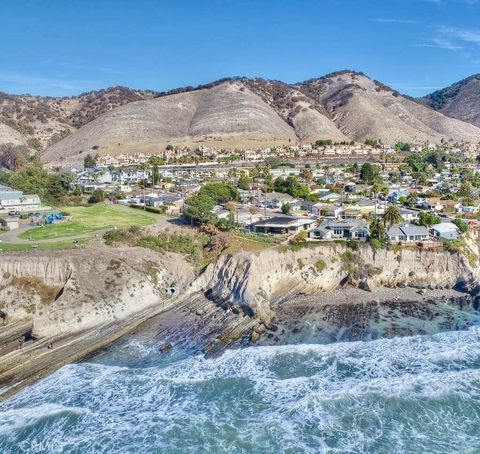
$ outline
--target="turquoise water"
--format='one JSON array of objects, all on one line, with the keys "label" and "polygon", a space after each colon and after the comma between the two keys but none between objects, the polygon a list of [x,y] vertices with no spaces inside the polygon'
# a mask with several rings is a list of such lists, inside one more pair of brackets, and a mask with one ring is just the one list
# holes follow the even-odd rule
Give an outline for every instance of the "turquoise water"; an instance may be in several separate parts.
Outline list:
[{"label": "turquoise water", "polygon": [[18,394],[0,406],[0,453],[346,453],[480,453],[480,328],[474,327],[466,331],[449,332],[432,335],[317,345],[262,346],[228,351],[218,358],[208,359],[192,356],[176,351],[161,355],[156,346],[129,339],[90,361],[67,366]]}]

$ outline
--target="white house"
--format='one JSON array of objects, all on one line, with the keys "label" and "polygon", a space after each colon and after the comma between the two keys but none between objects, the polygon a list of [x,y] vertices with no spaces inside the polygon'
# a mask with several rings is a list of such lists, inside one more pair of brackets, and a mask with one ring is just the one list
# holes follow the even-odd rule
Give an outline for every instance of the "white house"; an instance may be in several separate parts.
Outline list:
[{"label": "white house", "polygon": [[34,194],[27,195],[20,191],[15,191],[8,188],[8,189],[3,188],[0,192],[0,210],[29,211],[39,209],[41,206],[41,202],[39,196]]},{"label": "white house", "polygon": [[436,238],[448,240],[456,240],[458,237],[458,233],[459,229],[456,225],[450,222],[444,222],[446,223],[434,224],[431,228],[432,235]]},{"label": "white house", "polygon": [[429,239],[429,232],[427,228],[423,226],[418,226],[413,224],[405,223],[392,226],[387,232],[388,239],[393,242],[418,242],[425,241]]}]

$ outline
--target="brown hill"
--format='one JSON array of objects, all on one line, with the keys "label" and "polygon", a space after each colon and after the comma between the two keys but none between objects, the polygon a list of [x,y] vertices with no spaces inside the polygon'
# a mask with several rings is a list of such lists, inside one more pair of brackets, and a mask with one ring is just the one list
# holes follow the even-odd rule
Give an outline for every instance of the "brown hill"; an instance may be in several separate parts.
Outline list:
[{"label": "brown hill", "polygon": [[118,153],[122,151],[159,151],[169,143],[178,146],[197,147],[201,145],[216,146],[220,148],[240,148],[297,143],[297,130],[301,138],[325,136],[336,139],[346,138],[319,109],[310,106],[305,97],[289,86],[288,98],[296,95],[302,98],[290,100],[291,104],[283,106],[277,93],[269,83],[266,89],[260,82],[241,80],[230,80],[196,90],[183,91],[149,100],[134,102],[110,111],[84,126],[80,130],[51,147],[44,155],[45,162],[57,161],[62,156],[79,161],[84,153],[94,149],[101,153]]},{"label": "brown hill", "polygon": [[397,92],[382,84],[367,77],[363,74],[350,71],[343,71],[328,75],[319,79],[313,79],[297,85],[298,90],[325,107],[339,129],[347,136],[357,141],[363,141],[367,139],[377,139],[386,144],[391,144],[402,140],[416,143],[431,142],[439,142],[439,140],[476,142],[480,141],[480,129],[469,124],[446,116],[401,95]]},{"label": "brown hill", "polygon": [[0,123],[0,145],[10,143],[16,145],[27,145],[27,140],[21,133],[14,129],[8,126],[1,122]]},{"label": "brown hill", "polygon": [[67,135],[96,118],[100,115],[116,107],[135,101],[153,97],[156,93],[148,91],[140,91],[122,87],[113,87],[108,89],[84,93],[78,96],[61,98],[24,95],[11,95],[0,92],[0,121],[21,133],[32,148],[40,151],[57,142]]},{"label": "brown hill", "polygon": [[476,74],[454,84],[446,88],[437,91],[419,100],[432,108],[450,117],[470,123],[480,127],[480,74]]},{"label": "brown hill", "polygon": [[115,87],[68,98],[48,98],[0,94],[0,123],[11,128],[3,136],[11,136],[13,127],[16,142],[27,143],[30,147],[41,151],[46,162],[81,162],[85,153],[155,152],[169,144],[194,148],[203,145],[221,148],[245,148],[284,145],[312,142],[321,138],[335,141],[376,139],[386,144],[404,141],[416,143],[448,141],[480,142],[480,128],[459,120],[448,117],[426,106],[428,104],[453,116],[462,114],[465,120],[476,122],[476,90],[480,90],[480,79],[473,77],[449,91],[449,95],[433,94],[421,103],[406,97],[361,73],[343,71],[293,85],[271,80],[238,78],[221,80],[197,87],[186,87],[160,93]]}]

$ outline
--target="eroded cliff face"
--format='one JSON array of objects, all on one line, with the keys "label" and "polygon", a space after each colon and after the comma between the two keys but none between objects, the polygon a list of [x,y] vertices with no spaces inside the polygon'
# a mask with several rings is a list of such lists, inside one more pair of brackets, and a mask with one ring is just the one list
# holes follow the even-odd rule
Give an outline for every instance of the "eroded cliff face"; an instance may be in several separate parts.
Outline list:
[{"label": "eroded cliff face", "polygon": [[176,297],[166,293],[166,289],[174,282],[183,290],[194,278],[192,267],[180,256],[175,254],[158,254],[148,250],[139,248],[109,248],[99,244],[87,248],[70,251],[34,251],[27,253],[3,253],[0,257],[0,310],[11,320],[33,318],[33,335],[40,337],[76,332],[99,326],[103,323],[118,320],[123,320],[140,311],[154,305],[162,305],[166,308],[175,302]]},{"label": "eroded cliff face", "polygon": [[343,286],[384,287],[405,286],[423,288],[449,288],[461,283],[472,289],[476,284],[479,275],[463,255],[439,250],[403,249],[399,251],[387,250],[374,250],[367,245],[359,244],[356,250],[349,249],[344,245],[333,243],[313,243],[297,251],[287,247],[265,250],[258,253],[245,253],[234,256],[221,256],[217,262],[208,266],[204,273],[193,285],[196,290],[203,290],[218,302],[227,304],[238,304],[252,311],[263,320],[269,321],[273,315],[275,305],[296,295],[303,294],[315,294],[336,289]]},{"label": "eroded cliff face", "polygon": [[[360,242],[354,250],[341,243],[312,243],[298,250],[284,246],[253,253],[240,253],[233,256],[223,254],[196,279],[192,267],[180,254],[160,254],[141,248],[110,248],[98,242],[82,249],[70,251],[34,251],[27,253],[1,253],[0,258],[0,308],[11,320],[33,319],[33,335],[40,337],[80,331],[99,326],[103,323],[125,319],[153,305],[159,305],[166,310],[180,300],[184,303],[202,293],[226,308],[230,306],[241,307],[245,315],[253,315],[266,322],[270,321],[277,305],[297,295],[313,295],[345,287],[359,287],[363,288],[386,287],[449,288],[462,283],[462,288],[473,290],[478,284],[480,273],[479,261],[480,251],[480,235],[471,235],[466,242],[468,253],[454,253],[441,250],[403,249],[399,250],[375,250]],[[167,295],[166,289],[175,283],[181,289],[180,296]]]}]

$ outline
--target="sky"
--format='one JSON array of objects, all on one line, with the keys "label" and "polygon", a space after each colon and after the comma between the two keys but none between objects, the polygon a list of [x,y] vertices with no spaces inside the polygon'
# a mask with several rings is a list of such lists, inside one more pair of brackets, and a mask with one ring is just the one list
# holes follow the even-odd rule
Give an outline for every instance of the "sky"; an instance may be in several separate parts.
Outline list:
[{"label": "sky", "polygon": [[346,69],[361,71],[403,93],[418,97],[480,72],[480,0],[172,0],[3,0],[0,4],[0,92],[58,96],[68,96],[116,85],[161,91],[189,85],[194,86],[226,77],[239,76],[269,78],[291,83],[322,76],[330,72]]}]

